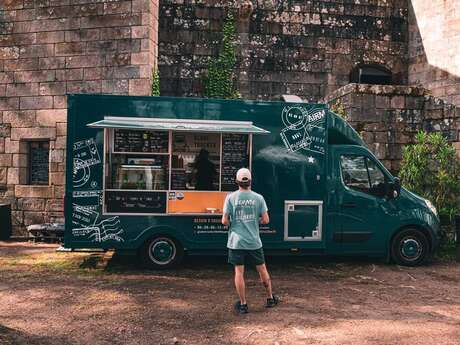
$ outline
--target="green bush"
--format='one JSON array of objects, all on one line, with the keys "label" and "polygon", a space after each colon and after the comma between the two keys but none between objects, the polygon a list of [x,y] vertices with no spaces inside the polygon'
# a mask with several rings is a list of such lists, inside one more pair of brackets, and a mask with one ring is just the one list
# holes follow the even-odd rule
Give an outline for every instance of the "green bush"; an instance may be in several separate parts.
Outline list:
[{"label": "green bush", "polygon": [[400,173],[402,184],[410,190],[433,202],[441,216],[448,216],[451,224],[453,221],[453,216],[460,211],[460,160],[456,154],[455,148],[439,133],[433,133],[419,132],[416,136],[416,144],[404,147]]},{"label": "green bush", "polygon": [[224,22],[222,45],[221,50],[217,58],[212,58],[209,64],[207,77],[204,82],[205,86],[205,96],[211,98],[217,98],[232,99],[241,97],[235,87],[234,76],[234,70],[236,63],[236,30],[234,16],[229,12]]}]

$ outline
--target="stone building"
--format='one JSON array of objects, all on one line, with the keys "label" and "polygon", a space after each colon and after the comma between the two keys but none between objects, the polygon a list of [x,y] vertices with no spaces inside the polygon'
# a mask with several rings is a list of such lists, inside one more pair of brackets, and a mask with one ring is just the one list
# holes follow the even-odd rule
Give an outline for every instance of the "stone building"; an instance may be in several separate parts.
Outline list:
[{"label": "stone building", "polygon": [[159,67],[162,96],[201,96],[208,61],[219,49],[223,20],[229,10],[236,12],[238,34],[236,75],[238,89],[245,99],[278,99],[283,94],[296,94],[309,101],[341,102],[350,115],[350,121],[362,134],[369,146],[391,170],[397,170],[403,144],[411,141],[415,132],[421,129],[441,131],[460,148],[459,139],[460,71],[460,12],[455,6],[456,0],[304,0],[231,1],[215,0],[3,0],[0,4],[0,201],[12,202],[15,234],[22,234],[25,225],[62,220],[66,134],[66,93],[102,93],[140,95],[149,95],[152,69]]}]

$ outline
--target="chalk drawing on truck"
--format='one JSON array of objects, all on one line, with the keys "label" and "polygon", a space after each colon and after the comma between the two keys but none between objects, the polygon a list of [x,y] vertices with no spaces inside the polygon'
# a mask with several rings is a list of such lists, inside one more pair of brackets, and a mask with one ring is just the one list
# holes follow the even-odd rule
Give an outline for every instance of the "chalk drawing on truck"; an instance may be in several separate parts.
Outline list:
[{"label": "chalk drawing on truck", "polygon": [[309,109],[303,106],[296,105],[294,106],[285,106],[282,112],[281,117],[284,127],[281,131],[280,135],[288,151],[295,152],[300,150],[304,150],[322,154],[324,154],[325,136],[325,128],[324,128],[326,112],[324,109]]},{"label": "chalk drawing on truck", "polygon": [[124,240],[121,236],[124,232],[120,220],[118,216],[100,220],[100,213],[92,207],[95,205],[81,205],[73,204],[72,221],[72,235],[75,237],[84,237],[95,242],[103,242],[109,240],[113,240],[119,242],[124,242]]},{"label": "chalk drawing on truck", "polygon": [[100,156],[94,138],[83,140],[74,143],[73,148],[73,186],[78,188],[84,186],[90,180],[91,176],[91,167],[101,163]]}]

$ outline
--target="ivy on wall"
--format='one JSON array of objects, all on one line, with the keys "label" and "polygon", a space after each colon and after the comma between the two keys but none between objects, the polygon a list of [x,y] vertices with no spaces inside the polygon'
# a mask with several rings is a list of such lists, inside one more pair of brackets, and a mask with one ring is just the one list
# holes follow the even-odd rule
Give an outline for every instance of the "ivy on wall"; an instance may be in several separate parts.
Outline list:
[{"label": "ivy on wall", "polygon": [[210,61],[208,69],[208,74],[204,81],[205,91],[205,96],[211,98],[216,98],[233,99],[241,97],[235,86],[234,70],[236,63],[236,32],[235,19],[232,13],[229,12],[225,20],[223,28],[223,33],[222,46],[218,56]]},{"label": "ivy on wall", "polygon": [[151,96],[160,96],[160,79],[158,69],[152,69],[152,75],[151,92]]}]

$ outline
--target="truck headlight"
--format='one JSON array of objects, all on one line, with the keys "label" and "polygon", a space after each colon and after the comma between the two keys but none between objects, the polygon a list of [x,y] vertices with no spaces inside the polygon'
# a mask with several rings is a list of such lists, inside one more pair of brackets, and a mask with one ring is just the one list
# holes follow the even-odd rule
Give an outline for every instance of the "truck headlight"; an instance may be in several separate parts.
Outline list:
[{"label": "truck headlight", "polygon": [[426,206],[436,215],[437,218],[438,216],[438,214],[436,208],[429,200],[425,199]]}]

